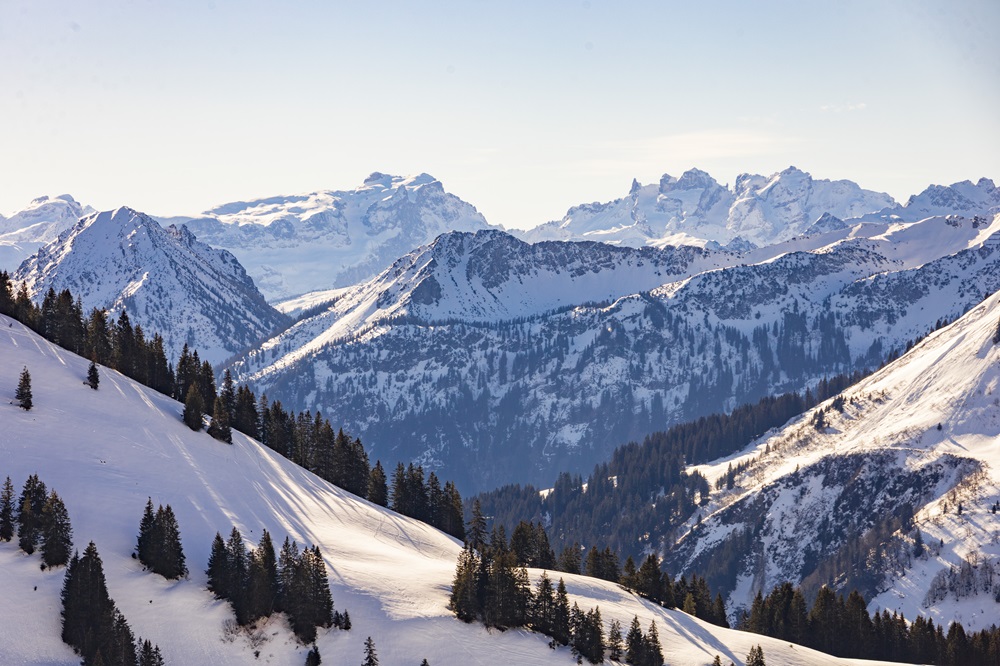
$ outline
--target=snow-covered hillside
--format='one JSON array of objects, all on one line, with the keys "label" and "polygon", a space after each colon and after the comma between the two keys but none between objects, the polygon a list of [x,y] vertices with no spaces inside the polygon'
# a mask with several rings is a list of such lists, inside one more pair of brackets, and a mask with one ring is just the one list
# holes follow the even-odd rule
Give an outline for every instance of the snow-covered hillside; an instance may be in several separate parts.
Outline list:
[{"label": "snow-covered hillside", "polygon": [[936,218],[913,224],[865,223],[741,254],[691,247],[629,249],[594,243],[522,243],[498,231],[447,235],[404,258],[373,281],[295,306],[310,314],[235,363],[233,372],[284,403],[335,414],[379,456],[418,460],[477,490],[513,482],[548,484],[559,470],[586,473],[617,446],[670,425],[789,390],[801,391],[826,376],[880,365],[890,351],[960,315],[1000,286],[1000,219]]},{"label": "snow-covered hillside", "polygon": [[79,218],[95,211],[91,207],[80,205],[71,195],[66,194],[55,197],[43,196],[35,199],[24,209],[17,212],[8,218],[0,217],[0,270],[15,271],[22,262],[37,251],[41,246],[55,240],[61,233],[75,225]]},{"label": "snow-covered hillside", "polygon": [[218,206],[195,218],[170,218],[162,221],[186,224],[202,241],[212,246],[229,250],[239,259],[270,302],[322,289],[346,286],[368,279],[377,274],[399,257],[449,231],[476,231],[490,226],[472,205],[445,191],[441,182],[426,174],[408,177],[393,176],[375,172],[361,186],[351,190],[323,191],[295,196],[280,196]]},{"label": "snow-covered hillside", "polygon": [[13,276],[26,283],[30,294],[39,302],[49,288],[67,289],[82,300],[85,315],[94,307],[108,309],[114,318],[124,309],[134,325],[141,325],[147,334],[160,333],[169,359],[177,360],[185,343],[198,350],[202,359],[216,364],[262,339],[287,324],[287,318],[268,305],[235,257],[224,250],[216,250],[198,241],[187,228],[163,228],[150,217],[125,207],[87,216],[27,260]]},{"label": "snow-covered hillside", "polygon": [[[1000,616],[1000,514],[990,510],[1000,497],[1000,346],[993,341],[1000,325],[1000,296],[997,292],[953,324],[934,333],[906,355],[845,392],[836,404],[828,401],[778,431],[765,436],[738,455],[695,468],[713,482],[733,467],[749,462],[749,468],[736,477],[736,488],[715,493],[676,547],[667,547],[677,570],[703,571],[708,562],[733,567],[738,574],[727,587],[730,610],[748,606],[757,590],[765,593],[781,581],[869,585],[870,610],[881,608],[901,611],[910,619],[921,613],[945,627],[953,618],[972,630],[991,626]],[[751,544],[735,562],[719,562],[727,542],[749,538]],[[880,532],[871,528],[893,516],[901,517],[904,528]],[[841,557],[836,576],[823,576],[823,561]],[[845,572],[845,561],[859,569]]]},{"label": "snow-covered hillside", "polygon": [[[0,474],[11,477],[17,488],[33,473],[65,500],[72,521],[75,545],[81,549],[93,539],[103,560],[109,591],[137,634],[158,644],[169,664],[302,664],[306,649],[296,644],[283,620],[274,616],[257,659],[244,636],[225,641],[224,623],[233,616],[228,606],[207,593],[205,569],[213,535],[237,526],[252,545],[265,528],[280,541],[285,534],[302,544],[317,544],[324,555],[336,609],[350,611],[352,631],[321,630],[317,643],[325,663],[360,663],[365,638],[372,635],[382,664],[415,664],[424,658],[436,666],[480,664],[574,664],[568,649],[549,650],[546,638],[522,631],[493,632],[455,620],[445,606],[460,544],[432,528],[363,501],[316,478],[238,432],[230,446],[183,426],[181,405],[104,368],[98,392],[83,384],[88,362],[55,347],[7,317],[0,317]],[[678,612],[658,608],[605,581],[565,575],[571,599],[585,609],[598,605],[606,624],[614,618],[625,624],[637,613],[644,625],[656,620],[668,664],[708,665],[715,654],[740,665],[752,645],[761,644],[770,666],[848,663],[786,642],[720,629]],[[70,665],[80,661],[59,639],[62,570],[40,571],[38,555],[27,556],[13,543],[0,543],[0,613],[0,663]],[[131,557],[145,498],[172,506],[177,516],[190,573],[187,580],[167,581],[146,571]],[[31,372],[35,408],[26,412],[9,403],[22,366]]]},{"label": "snow-covered hillside", "polygon": [[[768,177],[749,174],[740,175],[731,189],[721,185],[705,172],[693,168],[677,179],[665,173],[658,184],[642,186],[634,180],[628,196],[606,203],[592,203],[571,208],[562,220],[542,225],[521,234],[527,240],[595,240],[637,247],[649,244],[677,243],[678,233],[696,243],[711,241],[739,248],[749,243],[764,247],[805,233],[825,214],[840,219],[855,218],[896,205],[889,195],[865,190],[848,180],[833,181],[813,179],[809,173],[790,167]],[[931,214],[961,213],[965,210],[935,212]]]}]

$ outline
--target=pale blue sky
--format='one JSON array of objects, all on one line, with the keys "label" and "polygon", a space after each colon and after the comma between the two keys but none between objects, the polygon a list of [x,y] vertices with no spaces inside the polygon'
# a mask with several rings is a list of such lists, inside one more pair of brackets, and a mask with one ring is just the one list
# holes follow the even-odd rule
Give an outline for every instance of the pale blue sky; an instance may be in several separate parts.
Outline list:
[{"label": "pale blue sky", "polygon": [[126,204],[154,214],[193,214],[222,202],[286,193],[355,187],[372,171],[433,174],[496,223],[522,228],[561,217],[569,205],[623,196],[634,177],[645,183],[696,166],[729,183],[742,171],[770,174],[792,164],[822,178],[847,178],[902,199],[927,185],[986,176],[1000,181],[1000,3],[995,0],[935,2],[606,2],[269,2],[0,0],[0,213],[9,214],[37,195],[68,193],[100,209]]}]

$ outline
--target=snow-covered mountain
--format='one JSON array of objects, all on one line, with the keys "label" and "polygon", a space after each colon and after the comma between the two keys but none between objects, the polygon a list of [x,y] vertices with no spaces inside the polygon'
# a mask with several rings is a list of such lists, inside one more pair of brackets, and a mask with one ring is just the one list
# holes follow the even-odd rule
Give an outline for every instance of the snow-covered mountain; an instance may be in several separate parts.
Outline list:
[{"label": "snow-covered mountain", "polygon": [[195,218],[165,218],[163,222],[184,223],[203,241],[215,247],[229,250],[240,260],[263,293],[271,302],[318,290],[346,286],[368,279],[377,274],[399,257],[449,231],[473,231],[488,228],[486,220],[473,206],[445,191],[441,182],[426,174],[408,177],[393,176],[375,172],[361,186],[351,190],[323,191],[296,196],[281,196],[218,206]]},{"label": "snow-covered mountain", "polygon": [[50,287],[58,291],[68,289],[82,300],[85,315],[93,307],[106,308],[115,318],[124,308],[133,325],[141,325],[147,334],[160,333],[168,356],[176,361],[184,344],[198,350],[203,360],[218,363],[287,325],[287,318],[268,305],[235,257],[225,250],[216,250],[198,241],[187,228],[163,227],[146,215],[125,207],[88,215],[22,264],[13,278],[25,282],[32,297],[39,301]]},{"label": "snow-covered mountain", "polygon": [[[17,489],[31,473],[60,495],[68,508],[77,549],[94,540],[103,561],[108,590],[136,634],[159,645],[168,664],[302,664],[307,648],[296,643],[282,616],[273,616],[253,647],[245,635],[227,630],[233,611],[206,591],[206,567],[214,534],[238,527],[250,546],[266,528],[279,542],[285,534],[302,545],[316,544],[324,557],[335,607],[350,612],[352,630],[320,630],[317,642],[324,663],[360,663],[366,636],[373,637],[381,664],[413,664],[425,658],[434,666],[576,664],[568,648],[549,649],[547,638],[524,631],[497,632],[459,622],[446,607],[460,545],[437,530],[357,498],[300,469],[258,443],[236,432],[231,446],[190,430],[181,421],[182,405],[102,367],[98,392],[83,384],[88,361],[57,348],[19,324],[0,315],[0,387],[6,398],[0,403],[0,460]],[[668,664],[709,664],[717,653],[726,662],[742,663],[752,645],[762,645],[768,664],[820,666],[850,663],[783,641],[723,629],[639,599],[612,583],[563,573],[571,600],[586,609],[599,606],[606,627],[614,619],[626,626],[636,614],[644,627],[655,620]],[[64,569],[40,570],[39,556],[20,553],[15,542],[0,543],[0,612],[0,663],[74,665],[80,660],[60,639],[60,596]],[[172,582],[148,572],[131,556],[146,499],[171,506],[176,515],[190,575]],[[8,403],[22,367],[30,369],[35,406],[28,413]]]},{"label": "snow-covered mountain", "polygon": [[906,206],[899,206],[889,195],[863,189],[851,181],[815,179],[809,174],[793,167],[769,176],[741,174],[732,188],[721,185],[707,173],[693,168],[678,178],[665,174],[658,184],[642,185],[634,180],[628,196],[606,203],[585,204],[571,208],[562,220],[550,222],[520,234],[525,240],[594,240],[632,246],[714,242],[738,250],[752,244],[761,247],[788,240],[806,233],[832,230],[833,219],[848,220],[875,213],[870,219],[877,220],[880,211],[906,210],[900,219],[915,221],[934,215],[960,214],[969,216],[989,213],[994,190],[990,181],[974,186],[961,183],[913,197]]},{"label": "snow-covered mountain", "polygon": [[26,259],[37,251],[42,245],[52,242],[64,231],[74,226],[80,217],[94,212],[93,208],[79,204],[72,196],[66,194],[51,198],[44,196],[34,199],[26,208],[15,213],[9,218],[0,217],[0,270],[14,271]]},{"label": "snow-covered mountain", "polygon": [[969,217],[979,216],[990,217],[1000,211],[1000,190],[991,179],[982,178],[975,184],[968,180],[955,183],[949,186],[932,185],[919,194],[912,195],[905,204],[894,206],[879,212],[878,217],[885,219],[897,219],[903,221],[916,221],[929,216],[954,214]]},{"label": "snow-covered mountain", "polygon": [[960,315],[1000,287],[1000,220],[936,217],[914,224],[866,223],[741,254],[695,247],[631,249],[592,243],[522,243],[498,231],[447,235],[406,257],[372,281],[331,295],[332,303],[312,302],[312,314],[234,363],[234,373],[283,403],[333,414],[382,458],[415,459],[462,482],[464,489],[483,489],[511,482],[549,483],[557,471],[587,472],[620,444],[676,423],[789,390],[803,390],[825,376],[879,365],[891,351]]},{"label": "snow-covered mountain", "polygon": [[[997,292],[953,324],[934,333],[900,359],[845,392],[759,440],[735,456],[695,468],[713,482],[733,466],[750,465],[737,476],[734,489],[717,491],[687,526],[677,546],[667,546],[674,571],[717,571],[713,582],[729,596],[729,608],[749,607],[754,594],[786,580],[813,586],[861,587],[872,609],[900,610],[908,619],[922,613],[944,627],[954,618],[970,629],[990,627],[1000,614],[1000,514],[990,510],[1000,498],[1000,408],[995,394],[1000,388],[1000,348],[994,337],[1000,329],[1000,296]],[[725,552],[735,542],[745,544],[735,558]]]}]

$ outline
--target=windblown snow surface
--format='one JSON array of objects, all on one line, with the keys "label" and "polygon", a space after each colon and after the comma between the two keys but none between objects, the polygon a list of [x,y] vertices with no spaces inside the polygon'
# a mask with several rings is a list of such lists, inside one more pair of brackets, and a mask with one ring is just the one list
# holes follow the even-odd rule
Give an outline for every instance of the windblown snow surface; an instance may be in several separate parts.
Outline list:
[{"label": "windblown snow surface", "polygon": [[[424,657],[433,665],[575,663],[568,649],[549,650],[546,638],[524,631],[492,632],[454,620],[446,605],[460,543],[431,528],[359,499],[298,468],[252,440],[234,432],[234,445],[220,443],[181,424],[181,405],[102,367],[100,391],[82,384],[88,362],[44,341],[17,322],[0,316],[0,474],[10,476],[18,489],[32,472],[64,498],[72,520],[75,546],[81,550],[93,539],[103,559],[109,591],[137,634],[160,645],[169,664],[302,664],[306,654],[277,615],[264,630],[267,637],[256,660],[245,636],[226,641],[223,624],[233,616],[228,606],[207,592],[204,572],[213,535],[237,526],[251,545],[266,527],[280,544],[286,534],[302,544],[318,544],[325,557],[336,608],[351,612],[352,631],[320,631],[318,645],[325,664],[360,663],[365,637],[373,636],[382,665],[416,664]],[[645,627],[655,619],[669,664],[709,664],[715,654],[741,665],[752,644],[762,644],[769,665],[849,663],[798,646],[708,625],[681,613],[658,608],[605,581],[565,575],[571,598],[586,609],[599,604],[605,623],[617,618],[625,626],[636,613]],[[39,555],[27,556],[12,543],[1,543],[0,554],[0,664],[78,664],[78,658],[60,640],[60,593],[63,570],[41,571]],[[170,504],[177,514],[190,573],[189,579],[172,582],[146,572],[131,558],[140,517],[147,496],[156,504]],[[35,407],[27,413],[14,405],[12,397],[22,366],[31,371]]]}]

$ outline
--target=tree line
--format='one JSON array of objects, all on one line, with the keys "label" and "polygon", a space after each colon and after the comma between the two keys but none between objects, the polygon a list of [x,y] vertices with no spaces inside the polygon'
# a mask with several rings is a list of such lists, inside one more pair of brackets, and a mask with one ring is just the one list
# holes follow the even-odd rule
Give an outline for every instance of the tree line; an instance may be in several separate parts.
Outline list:
[{"label": "tree line", "polygon": [[[708,498],[711,488],[703,475],[685,470],[690,465],[704,463],[739,450],[772,428],[777,427],[863,378],[862,372],[822,380],[814,390],[763,398],[756,404],[739,407],[728,414],[713,414],[648,435],[641,444],[633,442],[616,448],[609,461],[596,465],[588,479],[562,472],[556,479],[551,492],[544,495],[532,486],[510,485],[476,496],[485,512],[509,530],[522,521],[539,521],[545,515],[550,522],[548,532],[552,542],[563,545],[602,543],[620,552],[637,556],[650,547],[656,548],[649,535],[668,535],[689,519]],[[724,483],[730,488],[741,469],[729,469]]]},{"label": "tree line", "polygon": [[757,594],[748,613],[742,619],[738,628],[804,645],[838,657],[961,666],[995,666],[1000,663],[1000,629],[996,626],[968,634],[960,623],[953,622],[946,629],[921,615],[909,623],[903,615],[885,610],[869,615],[866,601],[855,589],[846,598],[825,586],[820,589],[811,607],[807,606],[802,590],[786,582],[777,586],[767,595]]},{"label": "tree line", "polygon": [[[206,414],[212,417],[206,431],[218,440],[231,443],[234,429],[255,439],[318,476],[358,496],[429,524],[459,539],[465,538],[462,499],[453,482],[442,482],[432,471],[425,480],[422,466],[397,467],[390,496],[385,470],[379,460],[372,467],[361,441],[335,429],[320,413],[288,411],[278,400],[269,401],[265,393],[258,398],[247,384],[236,386],[228,369],[224,374],[221,387],[216,386],[213,366],[185,344],[175,368],[167,359],[161,335],[150,336],[138,325],[133,326],[125,310],[112,322],[105,310],[94,308],[85,319],[81,303],[67,288],[58,293],[51,287],[38,308],[31,299],[23,282],[14,292],[14,282],[6,271],[0,271],[0,314],[11,316],[52,342],[95,363],[109,367],[146,386],[184,403],[183,420],[192,430],[202,431]],[[94,364],[94,376],[87,379],[95,389],[99,380]],[[29,377],[27,405],[31,402]]]},{"label": "tree line", "polygon": [[460,620],[469,623],[479,621],[488,627],[502,630],[523,627],[551,637],[550,647],[569,646],[574,656],[593,664],[603,663],[606,655],[615,660],[624,657],[627,663],[639,666],[662,666],[663,657],[655,622],[651,622],[648,632],[643,634],[636,616],[624,641],[618,621],[612,621],[606,637],[604,624],[598,606],[584,612],[575,601],[570,607],[565,583],[561,577],[555,587],[547,573],[543,572],[532,592],[526,568],[508,543],[502,526],[496,526],[487,541],[481,530],[481,524],[472,523],[469,531],[470,539],[459,555],[448,606]]}]

